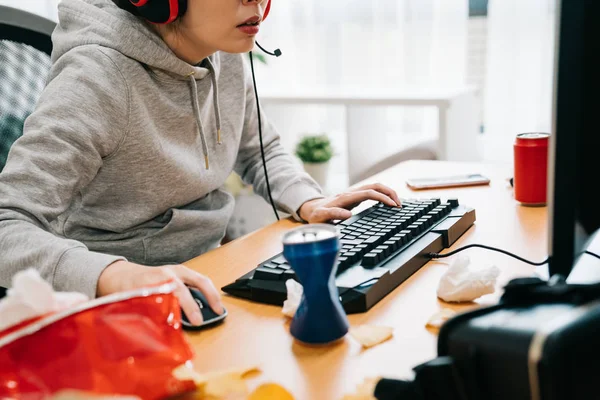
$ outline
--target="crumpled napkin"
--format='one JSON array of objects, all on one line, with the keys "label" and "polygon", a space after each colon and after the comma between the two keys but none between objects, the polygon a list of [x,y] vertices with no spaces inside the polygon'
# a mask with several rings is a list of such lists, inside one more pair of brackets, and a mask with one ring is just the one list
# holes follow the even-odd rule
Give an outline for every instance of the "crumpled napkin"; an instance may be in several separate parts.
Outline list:
[{"label": "crumpled napkin", "polygon": [[499,268],[493,265],[488,267],[475,269],[469,268],[470,264],[470,259],[466,256],[459,256],[450,266],[440,280],[437,292],[438,297],[447,302],[464,302],[471,301],[486,294],[493,293],[495,290],[496,281],[500,273]]},{"label": "crumpled napkin", "polygon": [[14,275],[12,282],[12,287],[7,291],[7,295],[0,302],[0,332],[23,321],[42,315],[67,309],[76,304],[84,302],[89,300],[87,296],[81,293],[73,292],[55,292],[49,283],[42,279],[37,270],[31,269],[27,269]]},{"label": "crumpled napkin", "polygon": [[293,318],[295,314],[301,300],[303,293],[303,287],[300,283],[293,279],[289,279],[286,281],[287,295],[287,299],[284,301],[282,310],[283,314],[291,318]]}]

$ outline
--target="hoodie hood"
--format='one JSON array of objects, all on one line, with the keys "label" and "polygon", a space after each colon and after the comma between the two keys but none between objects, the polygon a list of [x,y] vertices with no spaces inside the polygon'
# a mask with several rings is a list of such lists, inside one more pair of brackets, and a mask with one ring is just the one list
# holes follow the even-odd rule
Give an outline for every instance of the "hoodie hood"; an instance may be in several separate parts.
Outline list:
[{"label": "hoodie hood", "polygon": [[59,3],[59,23],[53,35],[53,48],[52,61],[54,62],[68,51],[80,45],[97,44],[101,46],[113,49],[152,68],[165,71],[184,78],[194,72],[197,78],[203,78],[208,72],[206,68],[191,65],[176,56],[156,32],[143,20],[117,7],[111,0],[64,0]]},{"label": "hoodie hood", "polygon": [[189,81],[192,94],[192,106],[201,142],[206,168],[209,169],[209,157],[204,125],[200,117],[198,93],[196,79],[203,79],[209,75],[213,86],[213,101],[216,125],[213,130],[217,138],[217,143],[221,144],[221,121],[218,97],[217,72],[210,57],[195,65],[191,65],[177,56],[148,24],[141,19],[118,7],[110,0],[63,0],[59,5],[59,23],[52,36],[53,43],[52,62],[56,62],[62,55],[79,46],[94,44],[112,49],[153,69],[167,74],[176,79]]}]

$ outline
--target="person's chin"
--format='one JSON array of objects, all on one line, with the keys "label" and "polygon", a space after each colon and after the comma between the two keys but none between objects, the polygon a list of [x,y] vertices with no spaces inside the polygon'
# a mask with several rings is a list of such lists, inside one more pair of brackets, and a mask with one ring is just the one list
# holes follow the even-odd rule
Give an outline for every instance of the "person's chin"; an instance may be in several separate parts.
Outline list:
[{"label": "person's chin", "polygon": [[225,48],[222,50],[229,53],[244,53],[254,50],[255,38],[253,35],[252,37],[248,37],[241,40],[236,41]]}]

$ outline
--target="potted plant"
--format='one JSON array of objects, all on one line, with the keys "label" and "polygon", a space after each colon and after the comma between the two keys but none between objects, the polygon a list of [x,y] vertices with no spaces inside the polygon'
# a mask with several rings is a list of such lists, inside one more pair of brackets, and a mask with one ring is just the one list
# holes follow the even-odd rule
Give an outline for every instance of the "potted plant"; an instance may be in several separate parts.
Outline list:
[{"label": "potted plant", "polygon": [[295,153],[303,163],[304,169],[324,189],[327,183],[327,178],[330,161],[333,155],[333,151],[329,137],[325,134],[320,134],[316,135],[306,135],[301,138],[296,147]]}]

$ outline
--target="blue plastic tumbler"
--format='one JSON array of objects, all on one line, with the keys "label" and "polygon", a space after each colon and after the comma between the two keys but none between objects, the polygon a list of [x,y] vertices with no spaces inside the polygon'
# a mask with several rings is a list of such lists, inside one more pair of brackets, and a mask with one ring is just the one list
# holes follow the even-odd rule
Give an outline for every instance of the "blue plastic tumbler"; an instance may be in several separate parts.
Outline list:
[{"label": "blue plastic tumbler", "polygon": [[337,288],[335,284],[336,268],[336,262],[340,247],[338,228],[332,225],[322,224],[308,224],[294,229],[286,233],[283,238],[283,253],[303,287],[303,296],[291,323],[290,330],[292,336],[301,342],[309,344],[326,344],[341,338],[348,332],[349,326],[348,320],[340,302]]}]

